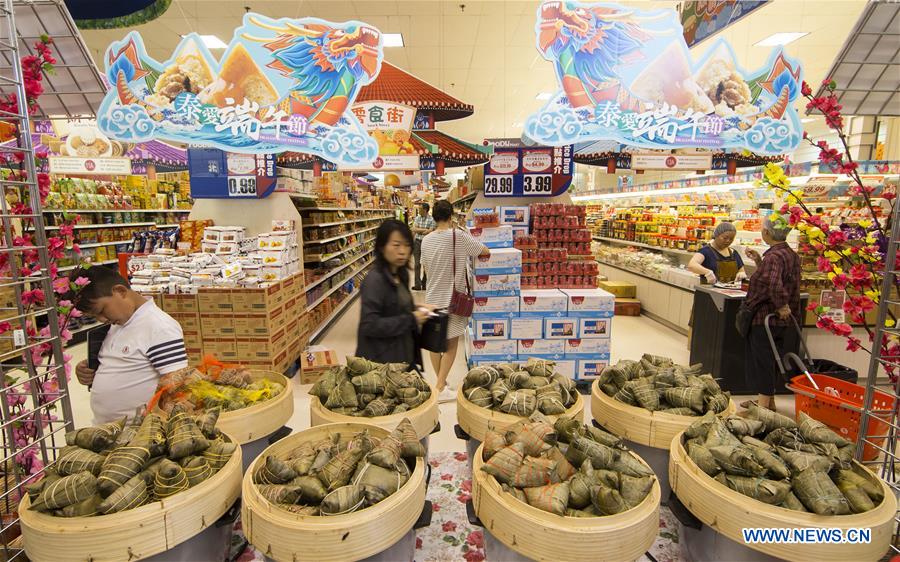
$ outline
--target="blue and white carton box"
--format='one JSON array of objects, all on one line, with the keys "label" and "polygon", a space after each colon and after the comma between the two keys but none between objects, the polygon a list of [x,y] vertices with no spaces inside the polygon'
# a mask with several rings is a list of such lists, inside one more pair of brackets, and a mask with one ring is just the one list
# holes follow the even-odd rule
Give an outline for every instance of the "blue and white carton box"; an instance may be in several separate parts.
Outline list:
[{"label": "blue and white carton box", "polygon": [[612,294],[601,289],[560,289],[567,299],[567,316],[574,317],[610,318],[614,315],[615,307],[615,296]]},{"label": "blue and white carton box", "polygon": [[503,206],[499,208],[500,220],[501,224],[505,224],[517,226],[528,226],[530,222],[530,208],[527,206]]},{"label": "blue and white carton box", "polygon": [[514,318],[510,320],[510,338],[518,340],[540,340],[543,336],[544,323],[542,318],[535,318],[528,317],[524,318]]},{"label": "blue and white carton box", "polygon": [[519,311],[519,296],[498,296],[496,297],[476,297],[474,300],[473,313],[472,315],[473,319],[488,318],[511,318],[518,317]]},{"label": "blue and white carton box", "polygon": [[603,359],[608,362],[610,358],[610,351],[611,339],[570,339],[565,341],[565,359]]},{"label": "blue and white carton box", "polygon": [[584,339],[606,339],[611,337],[612,321],[612,317],[578,317],[579,324],[578,329],[579,338]]},{"label": "blue and white carton box", "polygon": [[544,318],[544,339],[557,339],[564,340],[578,338],[579,318],[562,317],[560,318]]},{"label": "blue and white carton box", "polygon": [[522,251],[514,248],[500,248],[491,250],[490,256],[478,256],[474,258],[474,271],[476,275],[511,274],[521,274],[522,270]]},{"label": "blue and white carton box", "polygon": [[485,228],[478,227],[470,229],[470,234],[477,240],[489,248],[513,248],[513,234],[512,227],[508,225],[500,225],[502,226]]},{"label": "blue and white carton box", "polygon": [[500,274],[496,275],[474,275],[473,289],[473,297],[518,296],[520,293],[521,281],[521,274]]},{"label": "blue and white carton box", "polygon": [[576,361],[575,370],[575,380],[592,380],[598,378],[605,368],[609,366],[609,359],[580,359]]},{"label": "blue and white carton box", "polygon": [[516,340],[474,340],[470,331],[466,339],[467,356],[473,360],[482,362],[486,361],[505,362],[517,360],[518,356],[518,346]]},{"label": "blue and white carton box", "polygon": [[510,323],[509,319],[489,318],[491,319],[473,319],[473,331],[475,340],[501,340],[510,339]]},{"label": "blue and white carton box", "polygon": [[556,372],[557,372],[568,378],[572,379],[576,379],[576,372],[577,360],[562,360],[556,362],[555,368]]},{"label": "blue and white carton box", "polygon": [[565,358],[565,342],[562,340],[556,340],[537,339],[533,340],[518,340],[518,352],[519,360],[526,360],[532,357],[541,359],[556,360],[561,360]]},{"label": "blue and white carton box", "polygon": [[568,297],[558,289],[540,289],[538,290],[525,290],[521,292],[519,310],[520,317],[537,317],[541,318],[554,317],[562,317],[567,315],[567,309]]}]

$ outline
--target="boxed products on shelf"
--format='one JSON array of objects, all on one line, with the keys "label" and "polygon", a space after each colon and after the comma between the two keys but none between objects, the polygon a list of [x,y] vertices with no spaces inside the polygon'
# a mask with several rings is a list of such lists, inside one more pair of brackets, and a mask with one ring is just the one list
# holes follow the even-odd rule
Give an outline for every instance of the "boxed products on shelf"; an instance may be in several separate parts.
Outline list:
[{"label": "boxed products on shelf", "polygon": [[499,208],[500,223],[503,224],[528,227],[530,222],[530,208],[527,206],[504,206]]},{"label": "boxed products on shelf", "polygon": [[566,359],[604,359],[608,361],[611,347],[611,340],[608,337],[600,339],[586,339],[582,338],[565,340],[565,355]]},{"label": "boxed products on shelf", "polygon": [[518,340],[518,352],[520,358],[530,357],[554,360],[559,360],[564,358],[565,352],[565,340],[548,340],[539,338],[531,340]]},{"label": "boxed products on shelf", "polygon": [[497,248],[513,248],[513,234],[512,227],[508,225],[501,226],[488,228],[480,228],[478,227],[470,229],[470,234],[477,240],[487,247],[492,249]]},{"label": "boxed products on shelf", "polygon": [[501,223],[499,215],[496,209],[492,207],[488,208],[476,208],[472,210],[472,219],[473,225],[477,228],[488,228],[499,227]]},{"label": "boxed products on shelf", "polygon": [[568,316],[600,318],[612,317],[614,313],[615,303],[615,296],[611,293],[604,290],[596,288],[592,289],[572,289],[564,288],[560,290],[567,298],[567,310]]},{"label": "boxed products on shelf", "polygon": [[579,324],[578,329],[579,337],[583,339],[596,338],[608,338],[610,334],[610,320],[612,317],[612,312],[608,316],[604,315],[591,317],[578,317]]},{"label": "boxed products on shelf", "polygon": [[472,358],[481,361],[509,361],[516,360],[518,356],[518,346],[516,340],[476,340],[470,330],[467,330],[466,344],[467,346],[467,355]]},{"label": "boxed products on shelf", "polygon": [[541,318],[553,316],[560,317],[566,315],[568,298],[565,294],[556,289],[546,289],[544,290],[523,290],[519,298],[519,315],[522,317],[534,317]]},{"label": "boxed products on shelf", "polygon": [[636,286],[630,283],[613,281],[602,281],[598,283],[600,288],[618,298],[636,298]]},{"label": "boxed products on shelf", "polygon": [[544,338],[549,339],[570,339],[579,337],[579,318],[560,317],[562,318],[544,318]]},{"label": "boxed products on shelf", "polygon": [[475,340],[503,340],[510,339],[510,321],[505,319],[490,318],[492,319],[473,319],[473,332]]},{"label": "boxed products on shelf", "polygon": [[496,296],[494,297],[475,297],[472,318],[488,318],[492,317],[497,318],[511,318],[519,315],[519,296]]},{"label": "boxed products on shelf", "polygon": [[514,318],[510,320],[510,339],[523,340],[538,340],[543,338],[543,319],[536,317]]},{"label": "boxed products on shelf", "polygon": [[474,259],[474,274],[479,275],[510,274],[519,274],[523,272],[522,251],[514,248],[501,248],[492,250],[489,256],[479,256]]},{"label": "boxed products on shelf", "polygon": [[497,275],[475,275],[472,289],[473,297],[517,296],[520,294],[521,276],[518,274],[499,274]]},{"label": "boxed products on shelf", "polygon": [[609,359],[589,358],[591,359],[578,359],[575,363],[575,372],[574,376],[575,380],[592,380],[598,378],[602,373],[610,364]]}]

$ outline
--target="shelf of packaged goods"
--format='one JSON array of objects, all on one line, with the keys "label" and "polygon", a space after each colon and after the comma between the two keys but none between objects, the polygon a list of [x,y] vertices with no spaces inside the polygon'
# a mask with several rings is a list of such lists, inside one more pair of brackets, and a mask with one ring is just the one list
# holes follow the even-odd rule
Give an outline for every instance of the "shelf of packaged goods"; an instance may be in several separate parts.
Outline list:
[{"label": "shelf of packaged goods", "polygon": [[81,249],[92,248],[96,247],[109,246],[124,244],[131,242],[131,240],[120,240],[118,241],[102,242],[94,243],[78,244]]},{"label": "shelf of packaged goods", "polygon": [[304,258],[304,263],[320,263],[329,261],[329,260],[342,255],[353,249],[361,246],[365,244],[374,240],[374,237],[366,240],[357,243],[332,254],[327,254],[319,256],[314,259],[310,259]]},{"label": "shelf of packaged goods", "polygon": [[[289,193],[289,195],[292,199],[296,199],[306,201],[315,201],[319,198],[315,195],[302,193]],[[295,181],[306,183],[312,183],[307,180],[297,180]]]},{"label": "shelf of packaged goods", "polygon": [[71,331],[71,334],[74,335],[82,333],[102,325],[102,323],[98,322],[93,322]]},{"label": "shelf of packaged goods", "polygon": [[338,305],[335,309],[311,334],[309,340],[310,342],[314,342],[329,327],[331,323],[343,313],[349,305],[359,294],[359,289],[355,289],[352,293],[349,294],[345,300]]},{"label": "shelf of packaged goods", "polygon": [[159,229],[163,229],[176,228],[180,226],[181,225],[175,224],[165,224],[161,225],[154,225]]},{"label": "shelf of packaged goods", "polygon": [[75,213],[79,214],[92,213],[168,213],[190,213],[191,209],[110,209],[90,210],[68,209],[44,209],[43,213]]},{"label": "shelf of packaged goods", "polygon": [[687,251],[685,250],[665,248],[638,242],[598,236],[593,236],[593,240],[637,247],[651,249],[674,254],[693,256],[696,252]]},{"label": "shelf of packaged goods", "polygon": [[379,227],[376,226],[361,230],[347,233],[343,233],[337,236],[325,239],[319,240],[313,240],[304,242],[304,246],[309,246],[313,245],[322,244],[346,238],[350,236],[358,235],[375,230]]},{"label": "shelf of packaged goods", "polygon": [[323,282],[344,270],[351,265],[363,257],[370,254],[373,250],[370,249],[356,257],[349,262],[337,267],[322,277],[314,281],[305,288],[305,292],[311,290]]},{"label": "shelf of packaged goods", "polygon": [[337,212],[341,211],[352,212],[378,212],[382,213],[391,211],[391,209],[380,208],[348,207],[300,207],[297,211],[333,211]]},{"label": "shelf of packaged goods", "polygon": [[473,200],[477,197],[478,191],[474,191],[450,203],[455,206],[455,205],[469,201]]},{"label": "shelf of packaged goods", "polygon": [[[74,225],[73,228],[77,229],[111,228],[132,227],[152,227],[157,225],[152,222],[143,222],[141,223],[126,223],[106,224],[102,224]],[[47,226],[44,230],[58,230],[59,226]]]},{"label": "shelf of packaged goods", "polygon": [[347,276],[333,287],[326,292],[313,303],[307,307],[307,312],[312,310],[332,294],[339,289],[348,281],[371,264],[373,260],[370,260],[359,267],[353,272]]},{"label": "shelf of packaged goods", "polygon": [[[113,260],[108,260],[97,262],[91,262],[90,265],[107,265],[114,264],[118,263],[118,259],[111,259]],[[59,267],[59,272],[68,271],[74,269],[79,266],[73,265],[71,266]]]},{"label": "shelf of packaged goods", "polygon": [[391,216],[389,213],[381,216],[341,221],[324,223],[319,223],[303,224],[302,227],[305,228],[323,227],[336,226],[346,224],[372,222],[370,221],[382,220]]}]

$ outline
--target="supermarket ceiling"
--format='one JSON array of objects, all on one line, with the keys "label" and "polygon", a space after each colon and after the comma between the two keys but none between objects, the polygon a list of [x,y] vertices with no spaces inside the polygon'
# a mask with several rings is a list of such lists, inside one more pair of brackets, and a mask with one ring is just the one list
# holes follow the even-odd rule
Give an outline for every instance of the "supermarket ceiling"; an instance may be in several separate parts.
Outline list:
[{"label": "supermarket ceiling", "polygon": [[[440,129],[474,142],[487,137],[520,136],[524,119],[544,103],[536,96],[557,89],[552,64],[541,58],[535,47],[535,22],[538,0],[371,1],[344,1],[174,0],[166,13],[152,22],[135,28],[142,33],[149,53],[160,60],[170,54],[183,35],[192,32],[216,36],[228,43],[248,6],[252,11],[273,17],[317,17],[334,21],[356,19],[370,23],[385,33],[402,33],[404,47],[385,48],[385,59],[476,107],[473,117],[441,124]],[[777,32],[809,33],[786,46],[787,53],[803,61],[806,80],[818,84],[826,75],[866,4],[865,0],[774,0],[737,21],[716,36],[727,38],[744,67],[752,70],[764,64],[771,48],[753,45]],[[85,40],[98,63],[108,43],[122,37],[128,30],[83,30]],[[676,1],[623,1],[619,3],[644,9],[676,8]],[[692,49],[699,55],[712,43],[708,39]],[[818,123],[805,124],[815,132]]]}]

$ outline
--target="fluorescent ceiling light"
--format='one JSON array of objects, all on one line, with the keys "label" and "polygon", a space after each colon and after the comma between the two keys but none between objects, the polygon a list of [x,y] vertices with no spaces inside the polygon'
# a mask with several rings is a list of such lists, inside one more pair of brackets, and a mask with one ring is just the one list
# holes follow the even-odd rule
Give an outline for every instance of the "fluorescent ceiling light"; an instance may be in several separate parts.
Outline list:
[{"label": "fluorescent ceiling light", "polygon": [[[205,46],[210,49],[225,49],[229,46],[216,36],[214,35],[199,35],[200,38]],[[181,35],[182,38],[186,37],[186,35]]]},{"label": "fluorescent ceiling light", "polygon": [[787,45],[809,34],[808,32],[783,32],[773,34],[766,38],[754,44],[754,46],[761,46],[766,47]]},{"label": "fluorescent ceiling light", "polygon": [[404,41],[401,33],[384,33],[383,36],[383,47],[404,47]]},{"label": "fluorescent ceiling light", "polygon": [[538,94],[537,93],[536,99],[541,100],[546,100],[551,98],[553,94],[550,92],[542,92]]}]

